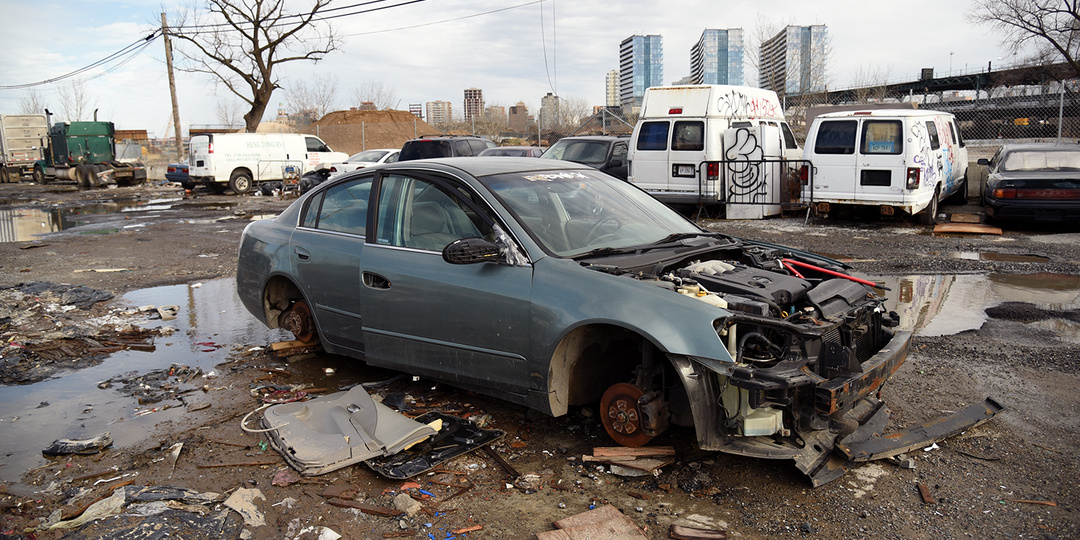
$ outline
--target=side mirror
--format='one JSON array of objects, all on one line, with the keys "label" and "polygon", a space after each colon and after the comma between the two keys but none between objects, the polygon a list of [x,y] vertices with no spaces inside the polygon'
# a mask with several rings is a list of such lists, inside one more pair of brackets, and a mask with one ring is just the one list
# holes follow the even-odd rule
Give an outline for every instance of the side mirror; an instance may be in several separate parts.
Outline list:
[{"label": "side mirror", "polygon": [[978,165],[988,166],[989,164],[989,160],[985,158],[980,158],[976,161]]},{"label": "side mirror", "polygon": [[487,262],[504,262],[497,245],[483,238],[477,237],[458,239],[446,246],[442,251],[443,260],[451,264],[471,264]]},{"label": "side mirror", "polygon": [[623,166],[623,161],[620,159],[617,158],[610,160],[608,167],[611,168],[615,168]]}]

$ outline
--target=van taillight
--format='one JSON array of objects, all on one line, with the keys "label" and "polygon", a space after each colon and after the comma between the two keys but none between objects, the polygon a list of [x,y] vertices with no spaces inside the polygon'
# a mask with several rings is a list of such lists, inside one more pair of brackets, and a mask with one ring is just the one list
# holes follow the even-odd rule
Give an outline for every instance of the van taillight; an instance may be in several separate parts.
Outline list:
[{"label": "van taillight", "polygon": [[715,181],[718,179],[720,166],[719,162],[706,162],[706,179],[709,181]]},{"label": "van taillight", "polygon": [[211,142],[209,143],[208,144],[208,153],[210,154],[214,153],[213,147],[213,143]]},{"label": "van taillight", "polygon": [[906,188],[910,190],[918,189],[920,183],[921,173],[921,169],[916,167],[911,167],[907,169],[907,173]]},{"label": "van taillight", "polygon": [[800,168],[799,173],[800,181],[803,186],[808,185],[809,179],[809,172],[810,174],[809,165],[803,164]]},{"label": "van taillight", "polygon": [[682,108],[670,108],[668,114],[682,114],[683,110]]}]

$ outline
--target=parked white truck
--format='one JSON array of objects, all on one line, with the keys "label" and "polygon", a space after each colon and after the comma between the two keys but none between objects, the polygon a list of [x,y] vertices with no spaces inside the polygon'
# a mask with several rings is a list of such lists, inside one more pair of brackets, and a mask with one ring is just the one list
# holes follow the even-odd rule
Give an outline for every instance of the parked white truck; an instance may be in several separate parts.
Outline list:
[{"label": "parked white truck", "polygon": [[189,179],[185,187],[190,188],[197,184],[204,184],[223,192],[226,187],[237,194],[246,193],[259,183],[271,181],[298,182],[302,175],[337,162],[342,162],[349,158],[347,154],[333,151],[325,142],[314,135],[270,133],[265,134],[232,133],[228,134],[206,134],[191,136],[189,147]]},{"label": "parked white truck", "polygon": [[[22,114],[18,115],[0,115],[0,183],[19,182],[22,176],[34,173],[34,164],[45,157],[43,153],[49,130],[46,116],[35,114]],[[35,179],[39,182],[43,179]]]}]

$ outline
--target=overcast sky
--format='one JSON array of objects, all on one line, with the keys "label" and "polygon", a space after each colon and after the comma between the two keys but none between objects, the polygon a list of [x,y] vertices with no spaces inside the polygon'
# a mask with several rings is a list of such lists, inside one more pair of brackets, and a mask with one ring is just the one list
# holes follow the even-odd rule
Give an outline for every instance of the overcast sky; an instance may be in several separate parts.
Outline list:
[{"label": "overcast sky", "polygon": [[[689,75],[690,51],[705,28],[743,28],[749,39],[763,26],[826,24],[831,41],[830,88],[846,88],[858,80],[857,72],[887,74],[888,81],[916,80],[922,67],[933,67],[937,73],[985,70],[988,62],[1003,66],[1013,58],[989,28],[968,23],[969,2],[926,0],[897,2],[780,0],[767,3],[773,11],[760,11],[765,3],[746,1],[688,0],[428,0],[401,7],[336,19],[332,23],[343,45],[320,62],[286,65],[278,74],[285,89],[276,91],[266,115],[273,116],[279,103],[287,103],[290,81],[336,75],[340,108],[347,108],[355,86],[374,81],[392,89],[400,101],[397,108],[407,110],[409,104],[445,99],[461,114],[464,88],[481,87],[487,105],[509,106],[523,100],[534,114],[546,92],[603,105],[605,72],[618,68],[618,43],[635,33],[663,35],[665,84]],[[0,0],[5,29],[0,35],[0,86],[18,85],[50,79],[97,62],[145,36],[159,26],[162,9],[173,22],[187,3],[155,0]],[[123,65],[111,63],[78,76],[101,120],[113,120],[119,129],[146,129],[152,137],[165,136],[171,114],[163,44],[159,38]],[[241,105],[225,88],[202,76],[184,73],[177,77],[181,124],[218,124],[217,106],[223,100]],[[26,90],[0,90],[0,114],[17,113]],[[51,111],[60,111],[59,82],[38,87]],[[331,7],[355,4],[361,0],[337,0]],[[286,0],[298,11],[310,2]]]}]

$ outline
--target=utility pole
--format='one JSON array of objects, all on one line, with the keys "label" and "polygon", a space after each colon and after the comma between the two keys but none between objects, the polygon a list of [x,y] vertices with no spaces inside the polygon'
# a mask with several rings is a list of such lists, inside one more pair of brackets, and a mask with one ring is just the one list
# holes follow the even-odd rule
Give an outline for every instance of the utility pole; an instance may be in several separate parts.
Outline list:
[{"label": "utility pole", "polygon": [[178,104],[172,58],[172,50],[166,18],[166,13],[161,12],[162,33],[164,40],[167,68],[172,107],[172,113],[176,145],[176,153],[178,161],[185,161],[183,149],[182,132],[179,115]]}]

